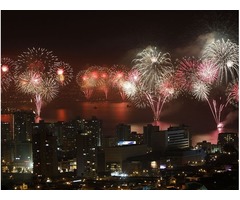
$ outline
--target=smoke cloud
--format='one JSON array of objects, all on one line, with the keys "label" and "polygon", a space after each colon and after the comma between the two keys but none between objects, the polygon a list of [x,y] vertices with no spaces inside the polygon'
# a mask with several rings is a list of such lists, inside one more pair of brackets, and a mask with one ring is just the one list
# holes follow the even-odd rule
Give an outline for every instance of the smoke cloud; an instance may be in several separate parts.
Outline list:
[{"label": "smoke cloud", "polygon": [[179,58],[183,57],[184,56],[191,56],[200,57],[203,49],[209,44],[213,42],[215,39],[215,33],[213,32],[211,33],[203,34],[198,36],[195,41],[192,42],[188,45],[183,47],[176,48],[174,51],[174,55]]},{"label": "smoke cloud", "polygon": [[225,119],[222,123],[224,124],[224,126],[231,124],[236,120],[238,119],[238,110],[234,111],[233,111],[228,114]]}]

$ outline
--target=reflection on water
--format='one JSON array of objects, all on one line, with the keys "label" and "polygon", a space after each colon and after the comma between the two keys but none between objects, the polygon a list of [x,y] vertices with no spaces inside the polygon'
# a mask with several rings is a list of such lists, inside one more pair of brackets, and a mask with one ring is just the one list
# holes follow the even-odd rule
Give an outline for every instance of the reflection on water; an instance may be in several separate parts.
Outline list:
[{"label": "reflection on water", "polygon": [[[54,108],[54,106],[48,106],[43,108],[41,117],[46,121],[67,121],[72,120],[79,116],[82,118],[89,119],[93,116],[95,116],[103,121],[103,135],[115,135],[115,128],[117,124],[121,123],[130,124],[132,131],[136,131],[139,133],[143,133],[143,126],[152,123],[152,114],[150,109],[138,109],[126,102],[75,102],[67,106],[69,107]],[[213,143],[217,143],[217,139],[219,131],[227,131],[238,132],[238,128],[231,130],[214,130],[214,125],[211,121],[205,118],[209,116],[194,116],[194,118],[186,112],[184,110],[184,115],[175,115],[175,120],[171,120],[163,115],[161,119],[160,126],[160,130],[165,130],[171,126],[175,126],[179,124],[185,123],[190,126],[190,128],[192,135],[192,144],[194,145],[198,142],[205,140]],[[205,125],[203,126],[199,126],[199,121]]]}]

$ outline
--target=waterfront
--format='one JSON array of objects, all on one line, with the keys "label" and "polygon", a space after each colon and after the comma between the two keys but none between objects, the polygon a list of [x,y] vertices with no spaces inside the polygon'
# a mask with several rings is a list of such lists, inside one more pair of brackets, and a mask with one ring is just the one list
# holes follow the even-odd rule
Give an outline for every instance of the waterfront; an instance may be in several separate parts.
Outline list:
[{"label": "waterfront", "polygon": [[[71,120],[79,116],[88,119],[95,116],[103,121],[103,136],[114,136],[115,126],[120,123],[130,124],[132,131],[137,131],[138,133],[142,133],[142,127],[147,124],[152,123],[152,114],[150,108],[144,109],[139,109],[135,107],[128,102],[109,102],[71,102],[66,106],[62,106],[60,102],[57,106],[50,105],[43,107],[42,112],[42,118],[46,121],[52,122],[57,121],[66,121]],[[189,105],[189,109],[184,109],[184,104],[189,102],[178,103],[174,102],[173,104],[167,104],[163,110],[160,125],[160,129],[164,130],[171,126],[182,124],[188,125],[191,131],[192,135],[192,144],[195,145],[198,141],[206,140],[216,144],[217,140],[218,132],[229,131],[238,132],[238,118],[236,117],[232,124],[227,129],[223,130],[216,130],[215,125],[210,112],[205,104],[200,104],[200,111],[193,116],[191,116],[194,110],[194,103],[191,105]],[[204,126],[200,125],[204,123]]]}]

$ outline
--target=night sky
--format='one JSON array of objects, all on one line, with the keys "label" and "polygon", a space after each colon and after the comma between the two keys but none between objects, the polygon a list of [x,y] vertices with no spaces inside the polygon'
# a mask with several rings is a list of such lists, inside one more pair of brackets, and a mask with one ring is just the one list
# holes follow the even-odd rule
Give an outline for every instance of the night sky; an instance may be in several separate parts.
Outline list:
[{"label": "night sky", "polygon": [[156,46],[163,52],[169,52],[172,56],[173,61],[177,58],[184,56],[198,56],[202,47],[209,38],[228,38],[238,43],[238,11],[163,11],[102,11],[23,11],[2,11],[1,15],[2,35],[1,41],[2,45],[2,57],[9,57],[14,59],[20,54],[28,48],[37,47],[41,47],[50,50],[62,60],[71,64],[74,69],[80,69],[86,65],[119,64],[124,64],[131,67],[131,62],[138,52],[150,45]]}]

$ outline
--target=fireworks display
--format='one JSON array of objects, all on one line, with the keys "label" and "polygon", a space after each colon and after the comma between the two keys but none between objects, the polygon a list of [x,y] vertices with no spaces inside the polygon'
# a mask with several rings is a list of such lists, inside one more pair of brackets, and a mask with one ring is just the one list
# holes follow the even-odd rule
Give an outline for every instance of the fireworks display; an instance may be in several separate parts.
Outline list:
[{"label": "fireworks display", "polygon": [[14,81],[16,77],[17,77],[19,73],[20,67],[17,63],[17,62],[9,58],[2,58],[1,61],[1,92],[6,91],[9,87],[12,81]]},{"label": "fireworks display", "polygon": [[32,48],[18,56],[18,62],[19,66],[21,66],[23,70],[16,79],[18,91],[28,94],[33,97],[36,107],[36,111],[37,115],[36,118],[40,118],[41,109],[43,104],[49,102],[54,99],[57,95],[59,91],[59,85],[63,86],[68,84],[71,80],[73,76],[73,71],[70,65],[61,61],[58,61],[58,58],[52,54],[52,52],[47,50],[43,48]]},{"label": "fireworks display", "polygon": [[227,83],[229,78],[235,79],[237,77],[239,64],[238,65],[239,59],[239,48],[237,44],[233,43],[229,40],[225,42],[222,38],[222,40],[218,40],[210,44],[204,49],[203,54],[203,58],[210,61],[217,66],[219,71],[218,74],[217,80],[218,84],[223,83]]},{"label": "fireworks display", "polygon": [[68,63],[60,62],[55,62],[53,66],[50,69],[50,73],[53,78],[62,85],[66,85],[70,82],[73,77],[73,69],[71,67]]},{"label": "fireworks display", "polygon": [[[154,121],[159,121],[162,110],[165,103],[177,97],[182,92],[189,93],[198,100],[207,102],[217,125],[221,124],[221,115],[225,107],[230,103],[234,105],[238,105],[238,80],[236,76],[238,75],[238,46],[230,41],[219,40],[207,46],[203,51],[202,58],[198,59],[191,57],[184,57],[181,59],[177,59],[176,66],[173,67],[170,54],[161,52],[155,47],[149,46],[138,53],[133,61],[133,67],[129,69],[123,65],[114,65],[111,67],[91,66],[84,70],[79,71],[76,77],[76,81],[87,100],[91,98],[94,91],[103,91],[106,99],[108,99],[110,89],[116,90],[121,96],[122,100],[130,100],[136,107],[143,108],[150,107],[153,113]],[[17,63],[9,58],[3,58],[1,62],[1,86],[2,90],[6,90],[9,86],[12,80],[16,80],[18,90],[33,97],[37,110],[37,116],[40,116],[42,104],[50,101],[55,98],[59,91],[60,87],[69,84],[73,77],[73,71],[70,64],[60,61],[52,52],[42,48],[32,48],[18,56]],[[231,78],[233,81],[224,89],[225,93],[219,97],[214,96],[214,90],[220,86],[225,87]],[[226,96],[226,102],[224,97],[221,96]]]},{"label": "fireworks display", "polygon": [[18,55],[18,64],[24,68],[24,69],[29,70],[42,72],[49,71],[49,70],[54,64],[54,63],[58,61],[58,58],[52,54],[52,51],[48,51],[47,49],[43,48],[28,48],[28,51],[23,52],[19,57]]}]

